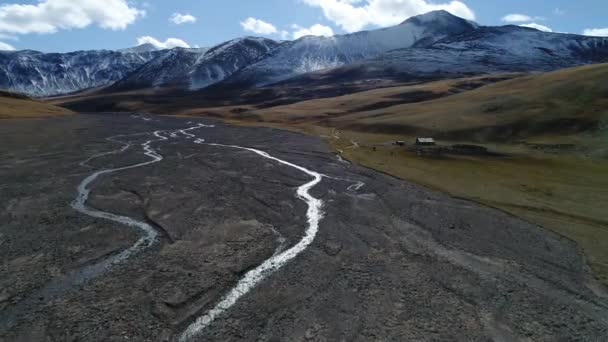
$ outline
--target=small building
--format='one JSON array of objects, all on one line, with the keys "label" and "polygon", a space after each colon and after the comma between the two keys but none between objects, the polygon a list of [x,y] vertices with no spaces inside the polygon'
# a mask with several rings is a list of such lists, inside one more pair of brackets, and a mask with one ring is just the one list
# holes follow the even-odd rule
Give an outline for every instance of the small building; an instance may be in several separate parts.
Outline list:
[{"label": "small building", "polygon": [[434,139],[432,138],[424,138],[418,137],[420,138],[416,138],[416,145],[421,146],[434,146],[436,143]]}]

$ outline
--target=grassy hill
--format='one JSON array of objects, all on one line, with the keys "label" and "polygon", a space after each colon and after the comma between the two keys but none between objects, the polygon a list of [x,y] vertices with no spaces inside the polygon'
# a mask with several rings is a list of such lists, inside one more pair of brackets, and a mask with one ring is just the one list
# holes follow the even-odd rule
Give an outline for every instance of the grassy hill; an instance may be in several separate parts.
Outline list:
[{"label": "grassy hill", "polygon": [[427,131],[441,137],[482,141],[508,141],[514,139],[548,135],[566,135],[598,130],[608,117],[608,65],[604,64],[560,71],[538,76],[530,76],[501,82],[468,92],[430,102],[392,107],[388,110],[379,110],[362,112],[347,118],[341,124],[353,123],[362,129],[381,131],[388,129],[394,132],[402,130],[414,130]]},{"label": "grassy hill", "polygon": [[[328,99],[307,101],[258,111],[253,113],[267,120],[278,122],[302,122],[315,123],[323,121],[323,125],[359,131],[392,134],[425,134],[447,139],[486,142],[491,140],[496,142],[547,135],[566,135],[597,130],[608,118],[608,64],[601,64],[518,78],[492,84],[473,90],[433,99],[431,95],[443,93],[453,86],[455,81],[443,81],[414,86],[380,89]],[[430,100],[393,105],[396,98],[430,95]]]},{"label": "grassy hill", "polygon": [[33,100],[23,95],[0,91],[0,119],[30,118],[34,118],[58,116],[69,115],[74,113],[69,110],[45,103]]}]

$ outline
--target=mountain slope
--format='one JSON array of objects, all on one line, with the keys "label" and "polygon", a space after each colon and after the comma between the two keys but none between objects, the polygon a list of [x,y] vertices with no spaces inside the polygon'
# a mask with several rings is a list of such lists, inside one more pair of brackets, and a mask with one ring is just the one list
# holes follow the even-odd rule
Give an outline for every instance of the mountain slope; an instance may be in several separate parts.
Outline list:
[{"label": "mountain slope", "polygon": [[73,92],[85,89],[109,84],[123,78],[137,68],[159,55],[160,51],[127,52],[105,51],[81,51],[61,54],[57,53],[43,53],[35,51],[23,50],[25,51],[0,51],[0,88],[15,92],[20,92],[35,96],[49,96]]},{"label": "mountain slope", "polygon": [[472,31],[447,37],[426,46],[418,45],[412,48],[398,49],[387,52],[379,56],[341,67],[302,75],[286,81],[285,83],[310,84],[337,82],[350,82],[374,79],[385,79],[404,80],[423,77],[442,78],[449,78],[491,73],[514,72],[542,72],[583,65],[608,61],[608,38],[589,37],[577,35],[543,32],[533,29],[515,26],[482,27]]},{"label": "mountain slope", "polygon": [[[585,139],[608,139],[606,127],[608,116],[608,64],[597,64],[507,80],[450,96],[433,99],[433,93],[444,91],[446,81],[397,89],[400,95],[423,95],[432,100],[391,106],[391,102],[401,98],[391,88],[375,90],[329,99],[308,101],[280,107],[270,108],[251,113],[256,117],[273,121],[307,122],[312,123],[320,120],[325,125],[345,129],[386,134],[417,135],[427,135],[445,139],[486,142],[491,141],[515,141],[537,137],[557,136],[561,137],[585,133]],[[356,104],[356,108],[335,105],[341,103]],[[321,118],[318,113],[325,113]]]},{"label": "mountain slope", "polygon": [[267,53],[280,44],[270,39],[251,37],[247,37],[232,40],[209,49],[173,49],[144,65],[126,78],[112,86],[105,91],[113,91],[129,89],[138,89],[152,87],[175,87],[189,89],[199,89],[223,80],[237,71],[258,60]]},{"label": "mountain slope", "polygon": [[189,87],[190,83],[187,76],[200,58],[206,53],[207,49],[195,49],[176,48],[163,52],[163,54],[145,64],[123,79],[110,86],[104,91],[115,91],[125,89],[136,89],[163,86],[170,87],[174,86]]},{"label": "mountain slope", "polygon": [[56,116],[67,115],[72,114],[72,112],[66,109],[33,100],[23,95],[0,91],[0,119],[25,118],[32,118]]},{"label": "mountain slope", "polygon": [[374,57],[391,50],[429,44],[453,34],[469,32],[477,28],[477,24],[452,15],[445,11],[436,11],[411,18],[399,25],[383,29],[329,37],[317,37],[309,36],[290,42],[286,42],[273,51],[262,60],[242,70],[229,80],[231,84],[263,85],[286,79],[296,75],[323,69],[339,67],[361,60]]}]

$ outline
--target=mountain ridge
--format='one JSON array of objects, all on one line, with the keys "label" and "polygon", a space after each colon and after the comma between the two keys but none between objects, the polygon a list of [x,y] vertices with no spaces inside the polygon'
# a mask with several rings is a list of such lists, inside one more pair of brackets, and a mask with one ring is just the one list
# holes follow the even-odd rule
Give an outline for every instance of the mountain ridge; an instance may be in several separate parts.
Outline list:
[{"label": "mountain ridge", "polygon": [[49,96],[76,92],[86,89],[104,87],[103,92],[116,92],[125,90],[167,88],[183,91],[195,91],[211,86],[234,88],[260,87],[297,79],[301,82],[309,76],[325,74],[327,82],[338,79],[364,80],[368,78],[426,78],[457,77],[490,73],[551,71],[556,69],[608,61],[608,38],[590,37],[578,35],[542,32],[535,29],[516,26],[481,26],[476,23],[453,15],[446,11],[435,11],[412,17],[395,26],[328,37],[307,36],[291,41],[278,41],[257,37],[242,37],[225,42],[209,49],[183,49],[159,50],[149,44],[116,51],[85,51],[62,54],[47,54],[34,51],[0,52],[0,88],[36,96]]}]

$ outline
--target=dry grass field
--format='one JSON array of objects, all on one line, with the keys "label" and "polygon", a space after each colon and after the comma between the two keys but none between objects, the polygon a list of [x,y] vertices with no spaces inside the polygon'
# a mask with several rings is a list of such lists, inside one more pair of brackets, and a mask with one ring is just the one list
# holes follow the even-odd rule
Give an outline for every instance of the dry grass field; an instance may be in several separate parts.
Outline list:
[{"label": "dry grass field", "polygon": [[0,92],[0,119],[12,119],[17,118],[21,119],[26,118],[34,118],[58,116],[69,115],[73,113],[72,111],[59,107],[45,103],[36,101],[23,96],[4,92]]},{"label": "dry grass field", "polygon": [[[401,134],[426,134],[449,139],[472,141],[511,141],[518,138],[539,138],[543,136],[576,134],[582,131],[587,131],[608,118],[608,65],[602,64],[538,75],[517,78],[492,84],[469,91],[462,91],[452,95],[453,91],[476,81],[472,80],[441,81],[419,85],[375,90],[329,99],[315,100],[255,111],[249,115],[264,117],[265,121],[297,123],[320,123],[328,126],[367,132]],[[428,96],[428,101],[411,101],[411,103],[393,104],[396,99],[414,98]]]}]

